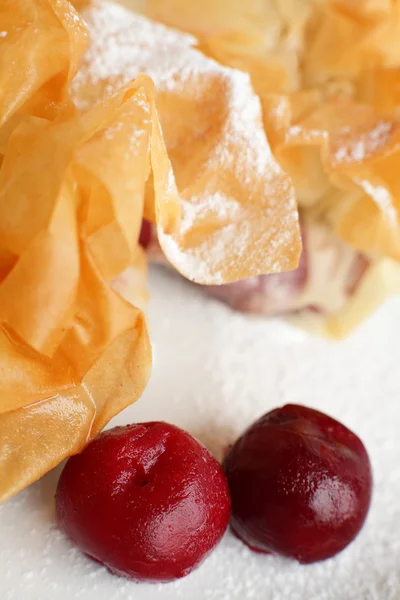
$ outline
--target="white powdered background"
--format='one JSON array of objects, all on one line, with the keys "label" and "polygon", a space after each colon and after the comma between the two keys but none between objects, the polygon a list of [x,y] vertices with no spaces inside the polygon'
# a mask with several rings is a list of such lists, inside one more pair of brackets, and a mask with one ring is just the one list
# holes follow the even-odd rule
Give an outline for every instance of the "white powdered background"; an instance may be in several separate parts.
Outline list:
[{"label": "white powdered background", "polygon": [[219,547],[197,571],[179,582],[166,585],[138,585],[110,575],[105,569],[81,555],[57,529],[54,516],[54,493],[58,472],[54,472],[0,508],[0,600],[350,600],[398,600],[400,596],[400,313],[400,299],[392,300],[346,341],[335,343],[312,337],[281,322],[247,317],[231,312],[223,306],[203,297],[200,291],[181,280],[161,271],[151,273],[152,299],[150,314],[155,363],[152,379],[142,399],[114,420],[113,425],[152,419],[171,421],[187,429],[204,442],[217,457],[221,456],[222,448],[258,416],[274,407],[289,402],[303,403],[329,413],[357,432],[366,443],[374,467],[375,487],[372,508],[366,525],[356,542],[340,555],[324,563],[304,567],[287,560],[252,553],[228,532]]}]

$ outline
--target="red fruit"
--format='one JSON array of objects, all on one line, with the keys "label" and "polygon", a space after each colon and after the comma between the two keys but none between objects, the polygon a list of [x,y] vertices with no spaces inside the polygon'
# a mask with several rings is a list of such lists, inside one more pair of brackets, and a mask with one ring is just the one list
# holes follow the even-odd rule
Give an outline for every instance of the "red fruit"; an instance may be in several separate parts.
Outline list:
[{"label": "red fruit", "polygon": [[251,426],[233,446],[226,458],[224,464],[232,499],[232,513],[231,524],[234,531],[249,547],[260,552],[271,552],[294,558],[304,564],[329,558],[344,549],[356,536],[364,524],[369,508],[372,489],[372,478],[370,462],[365,447],[358,437],[339,422],[322,413],[302,406],[288,405],[268,413]]},{"label": "red fruit", "polygon": [[149,246],[151,241],[152,235],[152,226],[150,222],[144,219],[143,218],[139,239],[139,244],[145,249]]},{"label": "red fruit", "polygon": [[230,503],[228,487],[220,465],[203,446],[187,433],[177,427],[161,422],[154,422],[115,428],[102,434],[79,455],[69,459],[61,475],[56,495],[56,509],[60,527],[82,551],[103,564],[115,573],[139,581],[158,581],[165,582],[188,575],[207,556],[223,536],[229,521]]}]

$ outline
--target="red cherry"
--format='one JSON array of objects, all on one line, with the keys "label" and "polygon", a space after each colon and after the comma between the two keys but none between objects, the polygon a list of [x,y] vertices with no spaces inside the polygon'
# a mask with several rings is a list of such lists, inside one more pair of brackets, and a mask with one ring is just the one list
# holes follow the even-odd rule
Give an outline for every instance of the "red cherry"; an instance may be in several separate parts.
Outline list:
[{"label": "red cherry", "polygon": [[322,413],[302,406],[288,405],[268,413],[251,426],[236,442],[225,459],[224,465],[232,498],[232,515],[231,524],[235,533],[251,548],[260,552],[271,552],[294,558],[304,564],[329,558],[342,550],[356,537],[363,525],[369,509],[372,489],[372,478],[370,462],[365,447],[358,437],[339,422]]},{"label": "red cherry", "polygon": [[228,487],[221,466],[202,445],[186,432],[172,425],[160,422],[154,422],[115,428],[103,433],[79,455],[69,459],[61,475],[56,495],[56,509],[60,527],[83,552],[106,566],[114,573],[139,581],[167,582],[187,575],[207,556],[223,536],[229,522],[230,502]]}]

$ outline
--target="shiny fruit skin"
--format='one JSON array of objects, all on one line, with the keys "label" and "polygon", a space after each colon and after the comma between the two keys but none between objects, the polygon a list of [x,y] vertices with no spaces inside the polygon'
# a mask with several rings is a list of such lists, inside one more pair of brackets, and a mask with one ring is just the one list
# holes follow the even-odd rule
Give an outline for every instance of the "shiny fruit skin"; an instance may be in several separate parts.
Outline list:
[{"label": "shiny fruit skin", "polygon": [[355,538],[364,524],[370,504],[372,489],[372,473],[367,451],[359,438],[339,422],[320,412],[299,405],[288,405],[268,413],[251,426],[233,445],[224,462],[224,467],[231,493],[232,505],[231,525],[235,533],[252,549],[261,552],[279,554],[296,559],[302,563],[311,563],[329,558],[341,551]]},{"label": "shiny fruit skin", "polygon": [[80,454],[69,459],[61,475],[56,495],[56,510],[60,527],[83,552],[103,564],[115,573],[137,581],[166,582],[188,575],[206,557],[220,540],[229,524],[230,500],[226,480],[220,465],[202,445],[186,432],[172,425],[160,422],[154,422],[120,427],[104,432]]}]

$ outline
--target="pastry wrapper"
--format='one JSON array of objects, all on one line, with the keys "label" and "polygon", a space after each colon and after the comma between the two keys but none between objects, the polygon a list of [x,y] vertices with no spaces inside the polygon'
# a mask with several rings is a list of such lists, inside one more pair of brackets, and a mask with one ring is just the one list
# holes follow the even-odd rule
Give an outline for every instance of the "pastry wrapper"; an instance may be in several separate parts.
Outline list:
[{"label": "pastry wrapper", "polygon": [[[249,73],[262,104],[264,125],[274,156],[293,181],[301,210],[313,218],[328,221],[343,240],[358,252],[365,253],[378,271],[396,270],[400,255],[400,192],[397,174],[400,167],[399,142],[400,58],[400,3],[387,0],[300,0],[230,2],[223,0],[195,3],[178,0],[147,0],[145,10],[149,16],[195,35],[202,50],[226,65],[237,67]],[[356,312],[364,318],[372,304],[360,290],[360,301],[349,303],[336,319],[347,325],[333,327],[346,332],[361,319]],[[395,277],[373,276],[381,285],[380,299],[398,290]]]},{"label": "pastry wrapper", "polygon": [[3,152],[7,137],[23,114],[47,118],[54,118],[60,110],[64,110],[71,103],[68,92],[69,83],[76,74],[82,54],[88,42],[88,33],[84,24],[67,0],[42,0],[30,0],[26,3],[19,0],[2,0],[0,8],[0,126],[2,128],[0,136],[0,152]]},{"label": "pastry wrapper", "polygon": [[[269,271],[295,268],[301,247],[294,189],[272,155],[262,124],[261,107],[247,76],[222,67],[193,49],[194,39],[167,30],[124,11],[121,16],[115,4],[107,9],[113,31],[104,27],[103,3],[80,3],[93,38],[82,60],[89,33],[75,9],[65,0],[6,0],[0,9],[1,61],[14,67],[1,69],[0,84],[0,360],[4,377],[0,389],[0,501],[6,500],[70,455],[81,451],[112,417],[140,396],[150,375],[151,353],[143,307],[147,299],[145,255],[138,242],[143,217],[150,218],[157,224],[158,237],[167,257],[186,277],[204,284],[223,283]],[[137,47],[147,59],[138,64],[129,53],[121,71],[107,70],[119,66],[109,54],[117,37],[130,34],[121,47],[123,53],[137,38]],[[154,51],[163,77],[157,96],[152,80],[140,70],[154,74],[148,61]],[[182,57],[179,67],[167,70],[169,50]],[[93,69],[94,50],[105,68],[102,78]],[[238,101],[247,112],[241,124],[234,109]]]},{"label": "pastry wrapper", "polygon": [[[136,293],[144,295],[145,262],[137,243],[142,219],[145,186],[151,160],[157,168],[168,163],[165,153],[157,147],[157,130],[153,126],[153,85],[147,77],[141,77],[89,113],[50,121],[29,116],[12,132],[0,174],[0,203],[2,208],[13,202],[12,221],[0,232],[5,256],[12,255],[13,261],[0,284],[0,315],[3,326],[0,335],[0,356],[4,373],[0,395],[0,486],[1,500],[5,499],[40,476],[65,457],[82,449],[114,415],[141,395],[150,373],[151,351],[143,312],[114,292],[113,279],[126,269],[136,269],[139,275]],[[1,215],[2,227],[7,215]],[[150,153],[150,139],[155,140]]]},{"label": "pastry wrapper", "polygon": [[206,285],[226,283],[268,272],[289,270],[297,266],[301,245],[296,204],[290,178],[285,175],[272,155],[263,127],[261,106],[246,74],[223,67],[194,49],[196,41],[191,37],[166,28],[111,2],[94,0],[86,5],[81,12],[91,34],[91,41],[78,74],[72,85],[72,95],[78,106],[87,109],[135,76],[141,70],[149,74],[155,82],[157,90],[157,109],[180,198],[179,206],[173,203],[156,204],[148,195],[144,216],[157,224],[159,242],[168,260],[188,279]]},{"label": "pastry wrapper", "polygon": [[[13,104],[10,88],[2,95],[1,116],[2,162],[0,172],[0,359],[3,374],[0,392],[0,502],[5,500],[39,477],[66,457],[83,449],[113,416],[141,395],[150,374],[151,351],[144,314],[134,305],[142,305],[146,297],[146,262],[138,241],[143,214],[146,190],[152,188],[156,206],[166,206],[161,221],[168,229],[169,207],[179,205],[171,167],[165,148],[155,107],[153,83],[147,76],[140,76],[88,111],[78,111],[69,97],[69,82],[74,75],[87,35],[81,20],[69,4],[55,0],[24,2],[12,1],[12,10],[0,11],[0,29],[9,32],[0,39],[12,41],[5,50],[9,58],[13,47],[16,61],[24,59],[28,42],[33,49],[28,91],[20,89],[20,82],[15,80],[14,97],[20,100]],[[54,41],[69,44],[69,53],[54,66],[52,59],[47,63],[43,59],[52,53]],[[13,41],[14,30],[24,6],[32,10],[25,25],[16,32],[22,39]],[[30,27],[38,27],[42,38],[37,47],[32,46]],[[48,65],[47,77],[43,66]]]}]

